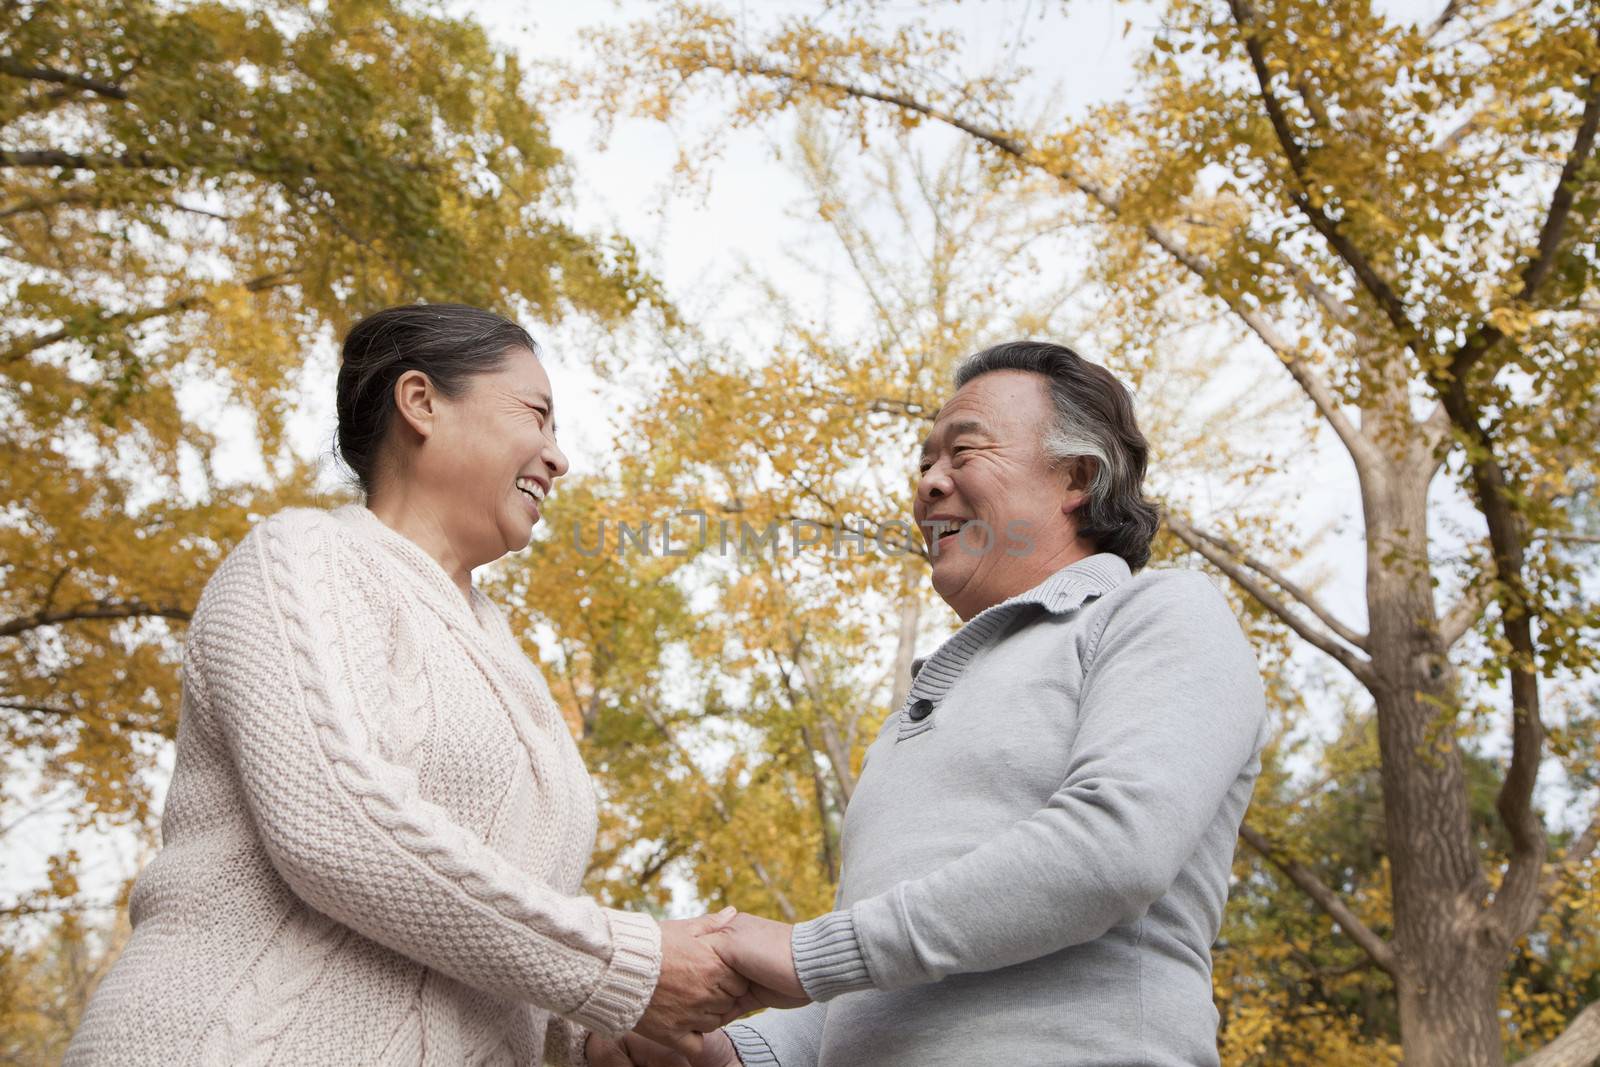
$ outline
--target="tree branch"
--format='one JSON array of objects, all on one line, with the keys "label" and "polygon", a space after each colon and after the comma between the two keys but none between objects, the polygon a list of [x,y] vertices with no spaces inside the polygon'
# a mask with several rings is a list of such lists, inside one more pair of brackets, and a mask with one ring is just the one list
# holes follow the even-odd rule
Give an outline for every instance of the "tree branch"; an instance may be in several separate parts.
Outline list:
[{"label": "tree branch", "polygon": [[1518,1061],[1518,1067],[1593,1067],[1600,1059],[1600,1000],[1590,1004],[1571,1021],[1561,1035],[1530,1056]]},{"label": "tree branch", "polygon": [[1540,888],[1541,912],[1552,904],[1569,877],[1591,857],[1600,841],[1600,805],[1597,806],[1588,825],[1569,845],[1559,863],[1554,864],[1542,880]]},{"label": "tree branch", "polygon": [[1175,514],[1167,512],[1164,516],[1167,526],[1179,539],[1222,571],[1248,594],[1305,640],[1343,665],[1356,679],[1369,688],[1377,683],[1369,660],[1341,644],[1331,635],[1310,624],[1253,576],[1251,572],[1265,573],[1215,544],[1212,540]]},{"label": "tree branch", "polygon": [[1379,307],[1404,342],[1422,355],[1419,335],[1397,293],[1339,226],[1310,196],[1312,185],[1309,159],[1295,137],[1287,115],[1271,86],[1271,75],[1260,33],[1247,0],[1229,0],[1230,9],[1242,33],[1246,49],[1270,123],[1298,186],[1290,192],[1290,199],[1351,270]]},{"label": "tree branch", "polygon": [[[1581,184],[1577,177],[1592,155],[1597,130],[1600,126],[1600,70],[1591,74],[1584,111],[1571,148],[1565,161],[1532,257],[1522,270],[1520,291],[1514,299],[1520,303],[1532,302],[1555,264]],[[1500,329],[1486,319],[1461,345],[1451,359],[1447,374],[1450,379],[1462,379],[1484,355],[1505,336]]]},{"label": "tree branch", "polygon": [[79,170],[128,169],[160,169],[181,166],[178,162],[148,152],[126,153],[117,155],[72,153],[59,150],[23,150],[19,151],[0,151],[0,168],[62,168]]},{"label": "tree branch", "polygon": [[[978,124],[904,94],[876,90],[835,79],[803,74],[767,63],[733,61],[724,68],[730,73],[795,83],[860,99],[875,101],[918,114],[965,133],[1029,167],[1039,170],[1074,188],[1116,218],[1123,212],[1119,199],[1100,182],[1065,165],[1044,160],[1019,141],[1005,133]],[[1233,301],[1212,288],[1212,292],[1273,351],[1350,452],[1359,469],[1379,457],[1377,449],[1345,415],[1331,389],[1262,314]],[[1156,223],[1138,224],[1142,232],[1209,288],[1214,274],[1211,265],[1185,248],[1179,237]]]},{"label": "tree branch", "polygon": [[1298,862],[1287,857],[1262,834],[1247,824],[1240,827],[1240,837],[1266,860],[1281,871],[1325,913],[1331,918],[1356,945],[1364,951],[1374,964],[1393,977],[1399,977],[1400,964],[1393,947],[1357,917],[1341,897],[1318,879],[1314,873]]},{"label": "tree branch", "polygon": [[1477,583],[1465,589],[1458,600],[1444,615],[1439,625],[1439,635],[1444,649],[1452,648],[1478,621],[1493,599],[1492,590],[1486,583]]},{"label": "tree branch", "polygon": [[79,621],[158,617],[186,621],[191,618],[191,610],[173,605],[154,605],[136,601],[117,602],[103,601],[56,612],[42,611],[0,623],[0,638],[13,637],[41,627]]},{"label": "tree branch", "polygon": [[1269,565],[1245,553],[1232,541],[1192,526],[1180,518],[1178,522],[1190,533],[1228,554],[1244,566],[1258,573],[1286,592],[1332,630],[1334,634],[1349,644],[1363,651],[1368,651],[1367,635],[1357,633],[1342,623],[1309,592]]},{"label": "tree branch", "polygon": [[1431,39],[1439,33],[1454,19],[1458,16],[1466,5],[1466,0],[1448,0],[1441,12],[1428,28],[1425,36]]},{"label": "tree branch", "polygon": [[29,80],[49,82],[85,91],[113,99],[124,101],[128,99],[128,92],[119,86],[82,75],[50,68],[29,66],[10,56],[0,56],[0,73]]},{"label": "tree branch", "polygon": [[[75,193],[52,197],[35,197],[15,202],[0,209],[0,220],[28,213],[43,213],[55,207],[70,206],[102,206],[118,203],[113,199],[100,194]],[[238,221],[235,217],[184,204],[174,199],[160,199],[145,201],[123,201],[123,206],[137,206],[141,204],[159,205],[183,212],[226,222]]]},{"label": "tree branch", "polygon": [[[644,705],[645,716],[683,761],[687,770],[691,772],[702,793],[712,805],[713,810],[725,825],[734,825],[734,816],[692,756],[670,728],[647,701]],[[780,912],[788,922],[795,922],[798,917],[798,911],[759,858],[740,848],[744,858],[757,878],[771,895]]]},{"label": "tree branch", "polygon": [[[128,312],[100,313],[99,322],[107,328],[121,329],[158,318],[198,308],[209,303],[210,298],[201,294],[192,294],[159,306]],[[32,353],[75,336],[73,329],[65,327],[53,331],[24,339],[0,354],[0,367]],[[243,283],[241,287],[250,292],[258,292],[288,284],[293,279],[295,272],[281,271],[251,279]]]},{"label": "tree branch", "polygon": [[1352,327],[1356,318],[1354,311],[1345,303],[1317,281],[1303,265],[1293,260],[1284,260],[1286,268],[1293,277],[1297,288],[1326,312],[1339,325],[1348,328]]},{"label": "tree branch", "polygon": [[[1532,801],[1544,741],[1530,594],[1523,577],[1526,532],[1505,473],[1494,453],[1493,440],[1481,421],[1481,406],[1468,391],[1467,374],[1500,337],[1499,328],[1487,321],[1459,349],[1442,379],[1437,373],[1432,376],[1446,412],[1469,446],[1474,494],[1487,525],[1501,608],[1501,629],[1510,648],[1509,673],[1512,708],[1512,748],[1510,764],[1495,804],[1512,844],[1505,876],[1484,919],[1512,944],[1532,927],[1541,911],[1541,873],[1548,846],[1544,828]],[[1535,255],[1523,269],[1520,301],[1531,301],[1550,272],[1560,248],[1577,193],[1577,175],[1589,161],[1600,116],[1600,70],[1591,74],[1584,114],[1541,231]]]}]

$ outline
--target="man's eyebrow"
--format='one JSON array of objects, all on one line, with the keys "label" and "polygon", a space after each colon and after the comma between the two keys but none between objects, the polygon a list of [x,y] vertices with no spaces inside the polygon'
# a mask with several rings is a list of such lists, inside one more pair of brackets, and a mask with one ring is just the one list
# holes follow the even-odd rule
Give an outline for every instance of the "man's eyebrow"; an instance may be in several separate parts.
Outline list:
[{"label": "man's eyebrow", "polygon": [[[953,437],[966,433],[977,433],[988,437],[988,431],[982,422],[976,419],[968,418],[958,420],[949,424],[944,429],[946,436]],[[926,458],[933,435],[935,434],[931,433],[922,441],[921,454]]]}]

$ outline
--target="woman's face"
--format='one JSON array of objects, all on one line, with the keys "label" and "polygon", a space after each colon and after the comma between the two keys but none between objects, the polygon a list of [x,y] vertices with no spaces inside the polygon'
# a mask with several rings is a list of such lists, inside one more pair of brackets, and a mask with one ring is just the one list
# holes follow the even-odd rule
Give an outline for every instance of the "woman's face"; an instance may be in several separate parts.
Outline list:
[{"label": "woman's face", "polygon": [[437,518],[468,559],[487,562],[527,546],[554,481],[568,471],[568,461],[556,443],[553,399],[549,378],[534,353],[520,348],[511,350],[499,370],[473,376],[455,400],[436,396],[435,427],[417,456],[418,465],[413,474],[425,480],[440,508]]}]

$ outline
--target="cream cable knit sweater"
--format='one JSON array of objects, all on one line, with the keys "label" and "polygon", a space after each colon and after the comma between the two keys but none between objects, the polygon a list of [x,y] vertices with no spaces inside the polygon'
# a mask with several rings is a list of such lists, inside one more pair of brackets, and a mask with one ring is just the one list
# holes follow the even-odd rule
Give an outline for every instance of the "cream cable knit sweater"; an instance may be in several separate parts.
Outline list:
[{"label": "cream cable knit sweater", "polygon": [[652,994],[659,967],[659,929],[649,917],[606,909],[577,894],[596,831],[593,785],[540,673],[522,653],[498,609],[475,589],[470,606],[435,560],[359,504],[331,510],[289,509],[259,524],[231,553],[205,587],[187,639],[176,767],[162,822],[163,848],[143,872],[130,899],[134,936],[95,996],[65,1060],[68,1065],[515,1065],[581,1063],[584,1027],[614,1035],[632,1028]]}]

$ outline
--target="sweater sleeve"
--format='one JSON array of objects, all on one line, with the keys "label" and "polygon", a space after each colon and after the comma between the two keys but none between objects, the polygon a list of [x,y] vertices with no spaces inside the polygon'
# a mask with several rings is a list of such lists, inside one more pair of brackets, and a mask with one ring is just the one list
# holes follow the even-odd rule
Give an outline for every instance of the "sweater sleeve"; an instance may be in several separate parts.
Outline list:
[{"label": "sweater sleeve", "polygon": [[1173,573],[1144,584],[1112,608],[1089,647],[1073,751],[1064,781],[1042,809],[975,849],[927,875],[795,927],[792,943],[797,969],[804,987],[818,1001],[861,988],[891,989],[1009,966],[1097,938],[1116,925],[1136,919],[1167,892],[1258,750],[1265,719],[1264,699],[1253,654],[1224,598],[1200,575]]},{"label": "sweater sleeve", "polygon": [[516,869],[442,809],[420,797],[414,771],[383,759],[365,724],[380,720],[360,709],[352,676],[390,669],[386,661],[350,662],[352,642],[340,647],[340,631],[378,624],[377,616],[356,619],[329,589],[356,561],[341,551],[330,519],[285,521],[275,515],[248,534],[209,582],[192,623],[189,648],[200,704],[226,745],[239,777],[242,795],[268,857],[291,890],[307,904],[375,941],[479,990],[537,1005],[609,1036],[629,1031],[647,1007],[659,970],[659,927],[647,916],[602,908],[589,898],[564,896]]},{"label": "sweater sleeve", "polygon": [[827,1009],[825,1004],[814,1002],[801,1008],[768,1010],[725,1028],[743,1067],[816,1067],[819,1060],[823,1028]]}]

